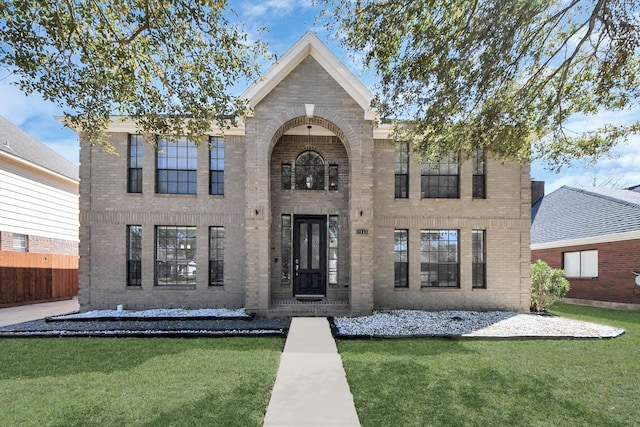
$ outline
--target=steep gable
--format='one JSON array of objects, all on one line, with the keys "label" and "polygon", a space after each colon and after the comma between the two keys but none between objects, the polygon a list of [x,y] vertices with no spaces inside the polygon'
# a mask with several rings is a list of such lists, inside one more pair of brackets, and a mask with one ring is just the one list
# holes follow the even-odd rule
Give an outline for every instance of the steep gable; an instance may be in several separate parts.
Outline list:
[{"label": "steep gable", "polygon": [[373,95],[341,62],[320,40],[313,32],[308,32],[291,48],[256,82],[242,94],[241,98],[248,100],[251,107],[255,107],[259,103],[295,69],[309,56],[313,57],[335,80],[364,111],[364,119],[371,120],[376,117],[376,112],[371,106]]}]

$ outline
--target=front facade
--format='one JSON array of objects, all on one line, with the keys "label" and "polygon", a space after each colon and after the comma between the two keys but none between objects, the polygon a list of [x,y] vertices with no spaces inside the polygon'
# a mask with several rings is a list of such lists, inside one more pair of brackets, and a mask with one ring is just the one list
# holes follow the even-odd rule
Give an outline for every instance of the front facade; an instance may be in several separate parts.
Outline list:
[{"label": "front facade", "polygon": [[564,269],[571,286],[566,297],[575,302],[613,307],[638,309],[640,302],[640,288],[636,281],[640,273],[640,194],[637,190],[594,187],[574,187],[564,186],[537,201],[532,207],[532,233],[531,258],[533,263],[540,258],[554,268]]},{"label": "front facade", "polygon": [[312,33],[308,33],[244,95],[254,109],[240,126],[221,132],[215,130],[197,146],[186,141],[160,142],[158,152],[126,121],[115,123],[109,132],[120,157],[109,155],[85,144],[81,149],[81,252],[80,302],[82,309],[112,308],[121,303],[127,308],[176,307],[239,307],[265,315],[316,314],[361,314],[384,308],[529,310],[529,166],[495,161],[479,152],[477,157],[460,165],[452,158],[433,164],[419,164],[406,143],[395,143],[370,108],[371,94]]}]

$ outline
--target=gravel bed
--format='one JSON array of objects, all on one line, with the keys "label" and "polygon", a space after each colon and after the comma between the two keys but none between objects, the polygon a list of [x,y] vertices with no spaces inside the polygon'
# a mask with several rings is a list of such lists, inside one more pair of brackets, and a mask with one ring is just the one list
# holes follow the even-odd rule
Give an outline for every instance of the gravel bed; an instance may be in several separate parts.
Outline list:
[{"label": "gravel bed", "polygon": [[142,310],[138,311],[134,310],[97,310],[54,316],[47,319],[51,321],[66,320],[97,320],[113,318],[121,319],[126,318],[144,319],[145,318],[153,319],[164,318],[246,318],[251,317],[243,308],[238,309],[158,309]]},{"label": "gravel bed", "polygon": [[549,315],[527,314],[497,311],[488,312],[468,311],[446,311],[432,312],[412,310],[391,310],[375,312],[370,316],[354,317],[335,317],[334,322],[338,337],[398,337],[421,336],[503,338],[518,338],[543,337],[556,338],[560,337],[571,338],[612,338],[623,334],[624,330],[607,326]]},{"label": "gravel bed", "polygon": [[230,336],[267,335],[285,336],[288,331],[290,320],[281,318],[264,318],[256,317],[249,320],[245,319],[201,319],[195,318],[191,320],[183,318],[170,319],[164,318],[160,320],[150,317],[144,320],[123,320],[120,316],[111,320],[105,319],[103,315],[100,320],[58,320],[54,322],[44,320],[38,320],[0,327],[0,337],[5,337],[86,336],[192,336]]}]

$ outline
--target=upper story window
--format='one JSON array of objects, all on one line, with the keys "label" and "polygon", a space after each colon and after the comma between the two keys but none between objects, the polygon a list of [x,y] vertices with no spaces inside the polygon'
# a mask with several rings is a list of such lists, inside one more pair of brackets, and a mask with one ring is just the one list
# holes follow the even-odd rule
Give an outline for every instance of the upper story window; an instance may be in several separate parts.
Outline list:
[{"label": "upper story window", "polygon": [[337,164],[332,164],[330,165],[329,166],[329,191],[337,191],[338,189],[338,183],[339,179],[338,166]]},{"label": "upper story window", "polygon": [[450,154],[438,161],[423,161],[422,165],[421,188],[421,198],[459,198],[459,165],[454,155]]},{"label": "upper story window", "polygon": [[476,148],[474,152],[472,160],[473,164],[473,193],[472,197],[475,199],[486,199],[486,158],[482,149]]},{"label": "upper story window", "polygon": [[291,175],[292,171],[291,164],[289,163],[283,163],[281,166],[281,178],[282,190],[291,190]]},{"label": "upper story window", "polygon": [[395,180],[394,189],[395,198],[408,198],[409,174],[409,146],[408,142],[396,142],[395,173]]},{"label": "upper story window", "polygon": [[129,135],[128,166],[128,185],[127,189],[128,193],[142,193],[142,172],[143,150],[143,143],[144,143],[142,135]]},{"label": "upper story window", "polygon": [[193,142],[185,140],[174,141],[160,140],[158,144],[156,182],[156,192],[164,194],[196,194],[197,160],[197,147]]},{"label": "upper story window", "polygon": [[210,191],[209,189],[211,195],[224,195],[224,139],[220,137],[211,137],[210,140]]},{"label": "upper story window", "polygon": [[312,151],[306,151],[299,155],[296,161],[295,169],[296,185],[296,190],[324,190],[324,171],[325,167],[323,158],[317,153]]}]

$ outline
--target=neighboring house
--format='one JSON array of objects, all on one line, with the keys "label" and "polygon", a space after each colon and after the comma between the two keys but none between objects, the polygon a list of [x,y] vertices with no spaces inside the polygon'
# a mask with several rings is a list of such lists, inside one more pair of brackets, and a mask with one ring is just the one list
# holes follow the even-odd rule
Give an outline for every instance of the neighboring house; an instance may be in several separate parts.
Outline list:
[{"label": "neighboring house", "polygon": [[572,286],[567,297],[572,299],[598,301],[614,304],[640,304],[640,286],[635,285],[636,272],[640,275],[640,193],[632,190],[594,187],[563,187],[541,198],[532,206],[531,257],[532,263],[541,258],[553,268],[563,268]]},{"label": "neighboring house", "polygon": [[78,211],[79,187],[78,167],[64,158],[5,119],[0,116],[0,304],[9,304],[74,296],[77,292],[78,237],[79,229]]},{"label": "neighboring house", "polygon": [[81,144],[80,308],[84,309],[170,307],[242,307],[262,315],[315,314],[358,314],[386,308],[510,310],[529,311],[530,210],[529,165],[501,162],[477,152],[473,159],[460,164],[452,156],[439,162],[419,164],[407,144],[391,141],[389,127],[378,123],[376,113],[370,107],[372,95],[313,33],[307,33],[244,94],[254,111],[241,125],[221,132],[215,129],[198,147],[186,141],[159,141],[159,152],[140,135],[131,121],[116,119],[108,132],[120,156],[102,153],[99,147]]}]

